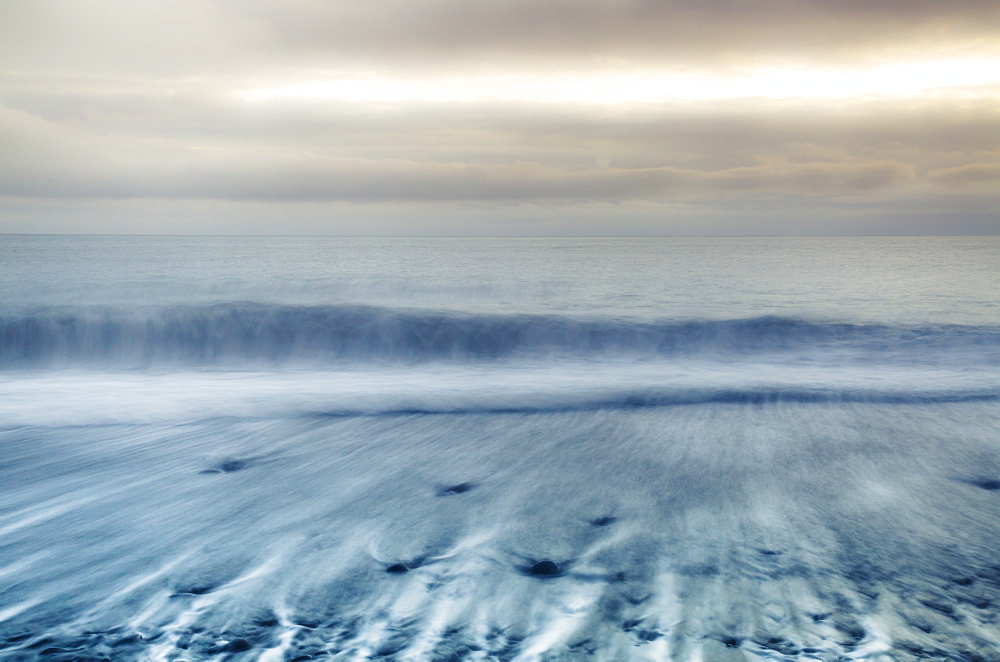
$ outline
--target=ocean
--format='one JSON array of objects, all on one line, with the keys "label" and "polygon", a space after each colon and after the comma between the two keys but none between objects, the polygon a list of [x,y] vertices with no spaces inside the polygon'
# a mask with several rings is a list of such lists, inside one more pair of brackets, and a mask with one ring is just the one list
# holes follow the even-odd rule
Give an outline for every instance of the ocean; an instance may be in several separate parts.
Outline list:
[{"label": "ocean", "polygon": [[728,238],[422,238],[33,236],[0,235],[0,660],[294,660],[481,661],[1000,660],[1000,237]]}]

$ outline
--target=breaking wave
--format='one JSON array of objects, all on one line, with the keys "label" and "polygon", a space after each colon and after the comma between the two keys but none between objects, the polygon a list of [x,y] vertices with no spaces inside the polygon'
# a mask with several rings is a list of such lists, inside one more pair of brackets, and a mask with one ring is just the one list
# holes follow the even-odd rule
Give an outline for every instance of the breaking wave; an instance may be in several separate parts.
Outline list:
[{"label": "breaking wave", "polygon": [[124,309],[106,307],[64,308],[0,314],[0,367],[13,368],[88,365],[139,367],[164,365],[295,364],[323,364],[333,362],[373,362],[482,361],[536,357],[597,358],[608,356],[740,355],[777,352],[843,352],[892,358],[920,351],[975,352],[978,360],[997,360],[1000,353],[1000,327],[959,325],[905,326],[820,322],[769,316],[727,320],[642,320],[549,315],[475,314],[344,305],[306,306],[231,303],[214,305]]}]

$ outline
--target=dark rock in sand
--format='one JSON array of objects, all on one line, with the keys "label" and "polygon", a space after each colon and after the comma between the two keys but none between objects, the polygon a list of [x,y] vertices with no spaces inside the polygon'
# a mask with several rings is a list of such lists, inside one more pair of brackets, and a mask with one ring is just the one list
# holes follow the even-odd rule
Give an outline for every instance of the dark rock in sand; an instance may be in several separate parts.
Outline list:
[{"label": "dark rock in sand", "polygon": [[216,587],[212,586],[198,586],[187,589],[179,590],[170,597],[175,597],[191,595],[203,595],[212,591]]},{"label": "dark rock in sand", "polygon": [[866,631],[854,622],[839,621],[834,621],[833,625],[844,635],[844,644],[850,646],[855,646],[866,638]]},{"label": "dark rock in sand", "polygon": [[790,641],[782,637],[771,637],[767,639],[755,642],[761,647],[775,651],[787,656],[796,656],[800,651],[798,647]]},{"label": "dark rock in sand", "polygon": [[611,516],[604,516],[593,520],[592,519],[590,523],[594,526],[600,527],[604,527],[614,523],[618,518]]},{"label": "dark rock in sand", "polygon": [[991,600],[987,598],[979,596],[968,596],[970,597],[959,598],[964,602],[970,604],[978,609],[987,609],[993,604]]},{"label": "dark rock in sand", "polygon": [[556,563],[550,560],[543,560],[536,563],[530,567],[529,572],[532,575],[540,577],[553,577],[561,575],[562,572]]},{"label": "dark rock in sand", "polygon": [[235,653],[244,652],[253,648],[253,646],[250,641],[244,638],[237,638],[223,645],[217,646],[213,646],[203,651],[210,655],[215,655],[221,653]]},{"label": "dark rock in sand", "polygon": [[130,634],[110,644],[115,647],[120,646],[137,644],[143,642],[143,637],[139,634]]},{"label": "dark rock in sand", "polygon": [[386,573],[399,574],[407,572],[410,568],[406,564],[402,563],[396,563],[389,565],[386,569]]},{"label": "dark rock in sand", "polygon": [[1000,490],[1000,480],[994,479],[983,479],[979,480],[975,480],[969,481],[971,484],[982,489],[992,491],[996,491]]},{"label": "dark rock in sand", "polygon": [[199,474],[212,474],[233,473],[244,469],[249,466],[249,462],[245,460],[234,459],[224,461],[214,467],[200,471]]},{"label": "dark rock in sand", "polygon": [[741,637],[725,635],[718,640],[728,648],[739,648],[743,643],[744,639]]},{"label": "dark rock in sand", "polygon": [[252,644],[247,639],[239,638],[228,643],[224,648],[225,651],[230,652],[242,652],[252,649]]},{"label": "dark rock in sand", "polygon": [[315,619],[305,618],[301,618],[293,622],[294,624],[299,626],[310,630],[314,630],[320,627],[320,621]]},{"label": "dark rock in sand", "polygon": [[471,490],[477,486],[474,483],[464,482],[459,484],[443,487],[437,492],[437,496],[441,497],[445,496],[462,494]]},{"label": "dark rock in sand", "polygon": [[49,647],[49,644],[55,643],[53,637],[44,637],[37,640],[26,647],[30,649],[37,648]]},{"label": "dark rock in sand", "polygon": [[955,610],[952,605],[938,600],[930,599],[919,600],[923,605],[938,612],[948,616],[955,616]]}]

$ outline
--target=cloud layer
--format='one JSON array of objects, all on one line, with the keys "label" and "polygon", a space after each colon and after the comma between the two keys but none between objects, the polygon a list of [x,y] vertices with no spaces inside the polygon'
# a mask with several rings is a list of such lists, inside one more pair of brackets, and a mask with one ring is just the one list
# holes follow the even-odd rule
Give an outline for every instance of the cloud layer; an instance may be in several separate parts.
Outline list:
[{"label": "cloud layer", "polygon": [[[106,202],[110,210],[176,203],[209,205],[222,220],[226,203],[271,219],[273,205],[319,204],[357,217],[347,224],[309,225],[311,231],[339,231],[390,216],[393,231],[422,233],[428,216],[459,219],[471,204],[500,234],[522,232],[512,208],[539,222],[558,223],[594,212],[632,214],[640,204],[643,231],[656,232],[656,209],[667,217],[749,218],[760,233],[774,231],[767,218],[827,215],[831,233],[848,213],[869,219],[871,231],[898,231],[900,216],[913,215],[912,231],[924,231],[920,214],[951,215],[952,231],[1000,231],[987,220],[1000,210],[1000,79],[913,95],[870,95],[863,98],[751,98],[661,99],[642,103],[595,103],[480,97],[451,101],[272,97],[253,100],[246,90],[312,80],[468,80],[470,87],[499,74],[559,84],[560,76],[657,71],[738,79],[759,67],[837,67],[845,71],[916,58],[971,58],[977,62],[1000,62],[1000,5],[992,1],[733,1],[696,2],[577,0],[463,2],[458,0],[339,2],[308,0],[256,3],[184,0],[170,5],[103,0],[88,3],[40,1],[0,5],[0,20],[11,36],[0,44],[0,230],[23,231],[37,218],[23,210],[48,206],[66,218],[41,229],[75,226],[64,201]],[[443,231],[461,234],[469,229],[457,219]],[[204,213],[205,231],[213,231],[212,213]]]},{"label": "cloud layer", "polygon": [[178,0],[169,4],[123,0],[36,0],[30,3],[4,3],[0,17],[8,28],[0,53],[13,69],[130,71],[137,74],[201,75],[207,72],[242,72],[259,67],[350,68],[412,70],[426,67],[463,69],[527,63],[530,67],[663,64],[703,70],[721,65],[739,66],[775,60],[796,63],[863,62],[871,59],[979,52],[995,46],[1000,23],[1000,7],[993,0],[764,0],[446,0],[296,0],[248,2],[241,0]]}]

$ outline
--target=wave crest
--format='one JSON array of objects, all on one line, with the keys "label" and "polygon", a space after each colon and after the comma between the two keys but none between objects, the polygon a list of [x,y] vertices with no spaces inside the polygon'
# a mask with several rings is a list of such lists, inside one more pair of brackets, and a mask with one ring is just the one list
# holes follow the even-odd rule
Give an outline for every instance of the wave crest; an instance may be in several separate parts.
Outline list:
[{"label": "wave crest", "polygon": [[348,305],[303,306],[233,303],[146,309],[75,308],[0,315],[0,361],[4,367],[22,367],[95,364],[120,366],[179,365],[211,365],[250,362],[269,364],[386,361],[402,362],[491,360],[537,356],[586,358],[606,355],[663,356],[682,354],[748,354],[822,349],[884,354],[906,354],[916,349],[1000,350],[1000,328],[950,325],[915,327],[816,322],[770,316],[731,320],[643,321],[624,319],[515,314],[467,314]]}]

